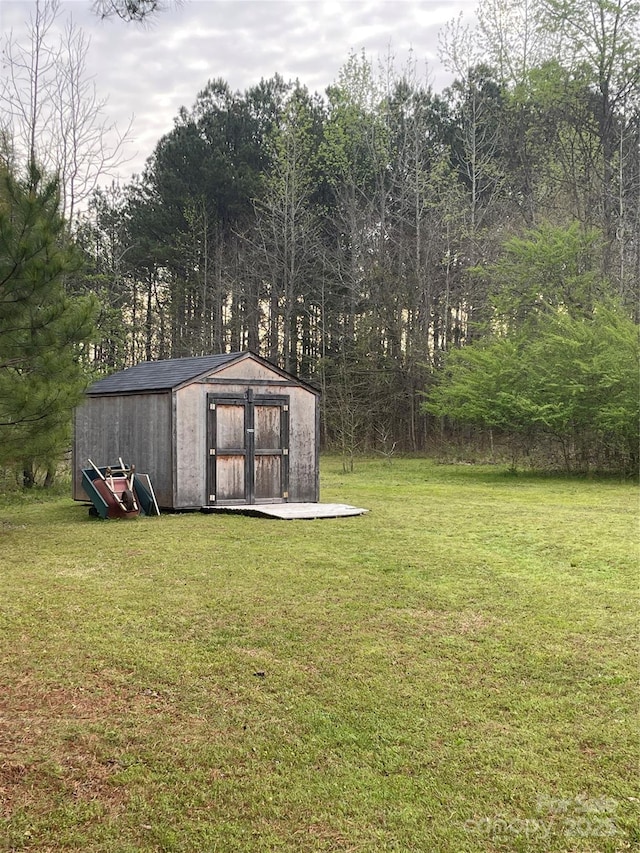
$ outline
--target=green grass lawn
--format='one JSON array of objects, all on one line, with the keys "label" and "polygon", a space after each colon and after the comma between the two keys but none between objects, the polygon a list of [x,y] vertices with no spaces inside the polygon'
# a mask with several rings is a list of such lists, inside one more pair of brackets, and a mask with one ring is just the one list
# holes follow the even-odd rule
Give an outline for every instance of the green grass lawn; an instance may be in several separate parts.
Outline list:
[{"label": "green grass lawn", "polygon": [[638,792],[638,493],[632,484],[510,475],[496,468],[436,465],[425,460],[359,461],[353,474],[342,475],[339,459],[323,459],[321,500],[353,503],[371,510],[360,518],[289,522],[229,515],[177,514],[126,522],[93,520],[67,497],[32,496],[0,503],[0,850],[12,851],[371,851],[573,851],[639,850]]}]

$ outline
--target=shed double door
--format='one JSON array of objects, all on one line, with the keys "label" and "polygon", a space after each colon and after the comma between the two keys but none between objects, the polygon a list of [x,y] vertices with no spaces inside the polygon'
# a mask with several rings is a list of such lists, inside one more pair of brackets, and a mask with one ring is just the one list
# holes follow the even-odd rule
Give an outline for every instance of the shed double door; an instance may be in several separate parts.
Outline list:
[{"label": "shed double door", "polygon": [[284,395],[258,395],[249,390],[243,395],[209,394],[207,431],[209,460],[208,467],[208,501],[210,505],[226,505],[283,502],[288,501],[288,475],[289,397]]}]

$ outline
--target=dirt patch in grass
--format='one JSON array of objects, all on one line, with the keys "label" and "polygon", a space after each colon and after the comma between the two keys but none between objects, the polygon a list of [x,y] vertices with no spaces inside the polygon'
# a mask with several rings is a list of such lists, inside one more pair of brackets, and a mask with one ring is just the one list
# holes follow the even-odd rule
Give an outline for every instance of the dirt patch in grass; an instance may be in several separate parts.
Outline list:
[{"label": "dirt patch in grass", "polygon": [[354,844],[353,839],[348,836],[344,833],[337,830],[326,823],[317,821],[308,823],[296,832],[292,833],[292,839],[299,839],[302,850],[310,838],[325,845],[327,850],[339,850],[343,851],[352,850],[357,850],[360,845]]},{"label": "dirt patch in grass", "polygon": [[489,628],[495,623],[493,617],[483,613],[467,610],[458,612],[416,608],[395,608],[383,610],[368,620],[369,627],[385,631],[397,629],[409,630],[413,636],[430,635],[461,635],[476,634]]},{"label": "dirt patch in grass", "polygon": [[55,764],[51,758],[30,759],[27,763],[3,762],[0,766],[0,817],[10,818],[19,811],[28,811],[33,814],[46,814],[63,801],[100,804],[100,813],[112,815],[118,813],[127,799],[127,792],[110,781],[118,766],[112,762],[100,762],[91,751],[75,745],[66,748],[66,755],[57,754]]},{"label": "dirt patch in grass", "polygon": [[57,685],[48,687],[38,683],[34,677],[25,676],[0,691],[0,742],[4,759],[0,765],[0,815],[6,818],[23,808],[44,813],[62,799],[85,802],[99,801],[106,813],[116,811],[127,797],[124,791],[110,784],[110,778],[117,769],[117,761],[105,756],[103,737],[91,730],[95,726],[104,727],[105,720],[120,718],[129,706],[126,696],[107,685],[90,689]]}]

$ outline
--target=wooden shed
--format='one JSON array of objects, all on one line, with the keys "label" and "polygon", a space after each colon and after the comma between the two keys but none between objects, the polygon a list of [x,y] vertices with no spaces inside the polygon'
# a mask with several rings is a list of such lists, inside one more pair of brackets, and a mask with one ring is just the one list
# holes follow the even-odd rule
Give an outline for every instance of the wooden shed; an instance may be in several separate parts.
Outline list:
[{"label": "wooden shed", "polygon": [[74,482],[73,498],[86,501],[80,475],[89,458],[99,465],[117,464],[119,458],[150,476],[160,507],[174,510],[270,503],[319,501],[319,391],[250,351],[225,354],[145,362],[93,383],[75,414],[73,453]]}]

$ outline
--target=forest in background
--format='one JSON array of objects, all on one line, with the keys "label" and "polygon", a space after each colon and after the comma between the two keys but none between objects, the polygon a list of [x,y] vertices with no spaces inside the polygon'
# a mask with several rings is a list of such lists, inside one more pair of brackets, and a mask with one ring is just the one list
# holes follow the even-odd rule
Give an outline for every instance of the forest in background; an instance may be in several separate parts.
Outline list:
[{"label": "forest in background", "polygon": [[[250,349],[321,389],[323,444],[350,459],[358,452],[423,452],[458,440],[489,453],[506,437],[511,457],[540,452],[549,464],[574,469],[637,470],[637,335],[640,264],[640,3],[630,0],[482,0],[474,29],[454,20],[441,32],[441,55],[454,80],[443,92],[434,92],[413,63],[397,70],[392,59],[373,61],[363,53],[351,54],[334,84],[322,95],[275,75],[243,92],[232,91],[224,79],[212,80],[175,119],[173,129],[158,142],[142,173],[127,184],[91,190],[78,216],[78,190],[60,168],[61,221],[84,262],[63,274],[66,299],[97,300],[96,333],[77,350],[79,364],[97,377],[142,361]],[[6,171],[19,176],[19,151],[12,128],[5,132]],[[40,160],[34,135],[28,158],[35,165]]]}]

